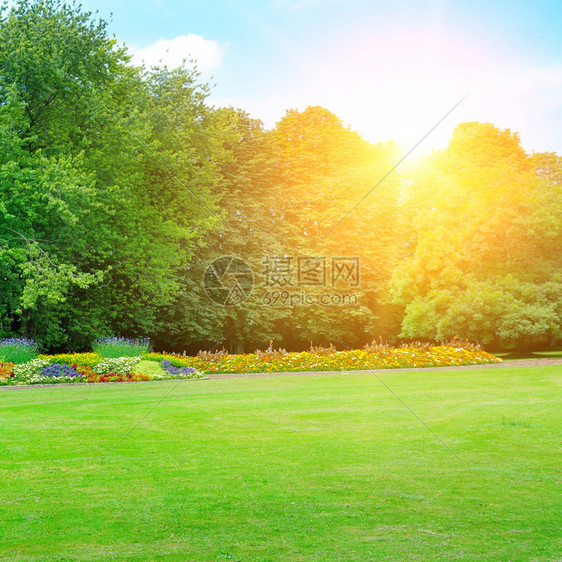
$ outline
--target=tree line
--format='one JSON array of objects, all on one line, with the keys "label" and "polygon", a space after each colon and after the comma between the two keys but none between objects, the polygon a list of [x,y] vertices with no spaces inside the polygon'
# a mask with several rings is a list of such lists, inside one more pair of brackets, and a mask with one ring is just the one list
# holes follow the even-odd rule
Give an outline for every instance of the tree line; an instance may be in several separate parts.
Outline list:
[{"label": "tree line", "polygon": [[[516,133],[485,123],[458,124],[448,146],[415,165],[399,167],[379,182],[402,156],[395,143],[369,143],[321,106],[289,111],[270,131],[244,111],[210,106],[208,87],[193,68],[133,67],[127,49],[109,35],[107,24],[81,9],[53,0],[20,3],[0,14],[0,337],[19,335],[35,338],[46,351],[88,349],[95,338],[106,335],[150,336],[158,349],[195,351],[223,346],[233,351],[252,350],[270,343],[296,350],[316,343],[355,348],[377,338],[393,342],[403,339],[447,340],[455,336],[490,346],[555,345],[562,337],[562,159],[555,153],[525,153]],[[209,297],[208,278],[235,292],[244,273],[231,268],[222,256],[237,256],[247,267],[253,286],[233,305]]]}]

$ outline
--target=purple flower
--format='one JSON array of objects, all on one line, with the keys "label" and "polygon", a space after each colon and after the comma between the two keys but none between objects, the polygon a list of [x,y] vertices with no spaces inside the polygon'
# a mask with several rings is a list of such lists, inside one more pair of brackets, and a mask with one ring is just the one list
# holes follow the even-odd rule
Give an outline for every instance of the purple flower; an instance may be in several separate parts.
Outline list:
[{"label": "purple flower", "polygon": [[83,378],[83,375],[77,372],[74,368],[67,364],[60,364],[54,363],[42,369],[42,375],[55,378],[64,377],[79,377]]},{"label": "purple flower", "polygon": [[97,339],[97,345],[123,345],[146,346],[150,345],[150,337],[136,338],[138,339],[113,336],[109,336],[107,337],[101,337]]},{"label": "purple flower", "polygon": [[168,372],[173,375],[188,375],[192,373],[196,370],[195,368],[186,366],[182,367],[177,367],[172,364],[169,360],[163,358],[162,364],[163,368]]},{"label": "purple flower", "polygon": [[37,344],[34,339],[18,338],[8,338],[0,339],[0,346],[11,346],[22,347],[37,348]]}]

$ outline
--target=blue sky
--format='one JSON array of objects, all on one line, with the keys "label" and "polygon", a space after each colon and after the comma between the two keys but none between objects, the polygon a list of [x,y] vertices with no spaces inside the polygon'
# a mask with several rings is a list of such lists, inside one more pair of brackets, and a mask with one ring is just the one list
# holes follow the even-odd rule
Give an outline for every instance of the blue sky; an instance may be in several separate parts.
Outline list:
[{"label": "blue sky", "polygon": [[119,41],[126,43],[139,61],[155,62],[160,59],[171,65],[190,55],[198,59],[204,77],[214,82],[211,103],[241,107],[271,128],[287,109],[318,105],[326,106],[371,143],[393,139],[407,147],[417,141],[466,93],[470,95],[424,143],[426,149],[443,146],[457,123],[471,120],[486,121],[519,132],[526,150],[562,152],[562,1],[541,2],[461,0],[452,1],[284,0],[250,1],[246,0],[186,1],[156,0],[82,0],[83,8],[99,12]]}]

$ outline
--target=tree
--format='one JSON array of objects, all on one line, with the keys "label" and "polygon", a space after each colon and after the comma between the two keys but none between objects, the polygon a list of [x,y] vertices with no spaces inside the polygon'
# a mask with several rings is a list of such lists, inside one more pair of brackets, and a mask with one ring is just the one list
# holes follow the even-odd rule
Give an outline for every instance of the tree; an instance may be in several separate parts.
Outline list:
[{"label": "tree", "polygon": [[[262,346],[270,340],[280,338],[275,322],[287,315],[287,311],[275,310],[263,302],[261,290],[264,257],[269,254],[278,255],[286,251],[284,231],[286,227],[280,211],[280,185],[278,179],[279,156],[272,135],[264,130],[261,122],[251,118],[243,111],[227,108],[214,111],[215,131],[222,131],[222,135],[216,134],[216,138],[221,138],[224,153],[218,164],[220,181],[216,186],[215,194],[220,204],[221,219],[199,244],[196,254],[181,275],[181,288],[178,297],[168,311],[169,318],[159,340],[164,347],[196,351],[202,348],[227,347],[235,352]],[[202,281],[207,267],[222,256],[236,256],[248,264],[254,274],[254,288],[248,299],[235,306],[228,306],[212,301],[205,292]]]},{"label": "tree", "polygon": [[302,345],[311,341],[353,346],[365,343],[375,336],[391,332],[394,319],[387,294],[390,275],[400,256],[402,231],[400,208],[401,179],[399,174],[392,175],[365,198],[377,183],[390,169],[397,159],[397,148],[392,144],[373,146],[342,124],[340,119],[324,108],[311,106],[302,112],[289,111],[276,127],[275,134],[281,150],[281,179],[283,183],[283,218],[290,226],[290,255],[296,257],[315,256],[326,257],[328,268],[333,265],[332,258],[355,258],[359,260],[360,286],[351,286],[343,282],[318,288],[304,287],[305,292],[320,295],[324,293],[349,294],[351,304],[296,306],[291,312],[292,323],[285,326],[285,336],[296,333],[293,345]]},{"label": "tree", "polygon": [[542,341],[560,336],[560,286],[562,198],[560,182],[555,181],[557,162],[552,156],[524,154],[516,134],[485,124],[468,123],[458,126],[447,149],[435,155],[408,194],[407,205],[415,211],[416,240],[408,258],[396,269],[393,280],[394,300],[405,308],[402,337],[444,340],[454,336],[478,340],[484,344],[505,345]]},{"label": "tree", "polygon": [[88,347],[96,335],[113,332],[125,335],[149,334],[158,327],[160,310],[172,302],[179,290],[178,271],[192,256],[196,243],[216,220],[212,192],[220,146],[207,126],[209,112],[204,103],[206,88],[197,84],[198,73],[184,69],[147,71],[131,67],[125,50],[108,37],[105,23],[61,2],[48,0],[29,3],[22,1],[7,13],[3,10],[0,21],[0,141],[6,149],[0,158],[0,250],[3,258],[2,328],[5,333],[23,333],[40,339],[45,349]]}]

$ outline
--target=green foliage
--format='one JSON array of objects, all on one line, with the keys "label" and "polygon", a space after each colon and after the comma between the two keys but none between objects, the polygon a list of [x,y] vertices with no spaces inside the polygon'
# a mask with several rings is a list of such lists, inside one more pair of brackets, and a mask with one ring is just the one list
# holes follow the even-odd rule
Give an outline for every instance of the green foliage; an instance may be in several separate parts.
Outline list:
[{"label": "green foliage", "polygon": [[104,358],[136,357],[148,352],[150,348],[150,342],[149,338],[134,339],[130,338],[120,338],[112,336],[112,337],[99,338],[93,345],[93,351],[99,354]]},{"label": "green foliage", "polygon": [[163,368],[160,362],[148,360],[141,359],[133,368],[133,372],[145,374],[153,378],[158,379],[162,378],[166,376],[166,372]]},{"label": "green foliage", "polygon": [[[372,145],[347,128],[338,117],[320,106],[288,111],[271,132],[241,110],[208,106],[208,89],[194,69],[134,68],[126,49],[109,36],[106,23],[78,7],[53,0],[22,1],[0,10],[0,337],[19,336],[36,339],[44,351],[86,351],[99,336],[116,332],[132,339],[148,333],[159,349],[194,352],[223,346],[240,353],[275,342],[294,349],[306,349],[311,342],[356,348],[379,336],[394,342],[398,337],[443,340],[455,335],[495,346],[556,343],[561,337],[562,159],[553,153],[526,155],[516,133],[485,123],[460,123],[446,149],[435,153],[420,169],[390,171],[401,155],[393,143]],[[265,284],[265,259],[278,256],[294,258],[307,256],[360,258],[360,285],[302,289],[316,298],[327,290],[353,295],[352,303],[339,306],[285,302],[273,304]],[[241,257],[254,272],[254,291],[238,307],[225,307],[210,301],[200,283],[208,263],[226,254]]]},{"label": "green foliage", "polygon": [[197,74],[191,71],[159,69],[144,72],[128,65],[128,55],[107,34],[105,23],[95,21],[92,15],[51,0],[42,2],[20,2],[0,19],[0,143],[4,149],[0,153],[0,334],[22,333],[40,340],[45,349],[87,349],[98,335],[114,331],[131,336],[157,331],[163,306],[172,303],[179,289],[178,272],[190,258],[195,244],[216,220],[210,189],[218,180],[215,171],[220,151],[220,138],[207,123],[211,112],[203,104],[207,89],[197,84]]},{"label": "green foliage", "polygon": [[33,359],[38,356],[38,347],[35,341],[22,338],[7,338],[5,339],[0,339],[0,363],[10,363],[19,364],[24,363]]},{"label": "green foliage", "polygon": [[552,155],[526,155],[519,145],[518,137],[508,130],[502,131],[488,124],[469,123],[458,127],[448,148],[433,157],[408,195],[415,240],[408,257],[394,271],[392,286],[395,302],[404,307],[402,337],[443,340],[455,335],[495,346],[542,342],[548,344],[561,337],[560,327],[562,323],[560,259],[562,252],[562,185],[557,175],[562,168],[560,160]]},{"label": "green foliage", "polygon": [[170,362],[174,366],[179,368],[189,366],[192,362],[194,358],[187,356],[184,357],[165,353],[150,352],[143,355],[141,360],[154,363],[155,362],[161,366],[164,359]]},{"label": "green foliage", "polygon": [[138,364],[141,358],[140,357],[129,357],[105,358],[95,366],[95,372],[100,375],[105,375],[110,373],[121,374],[126,374],[133,371],[134,367]]},{"label": "green foliage", "polygon": [[291,228],[284,238],[290,242],[286,251],[290,256],[325,256],[329,261],[332,257],[345,256],[359,258],[361,284],[353,289],[345,285],[337,287],[304,288],[308,293],[317,294],[333,291],[354,294],[358,303],[342,306],[296,306],[283,324],[282,337],[292,346],[308,346],[311,341],[326,345],[330,343],[345,347],[354,347],[363,345],[378,335],[393,336],[396,328],[387,288],[394,265],[401,259],[402,227],[399,207],[400,177],[395,174],[370,196],[364,198],[397,160],[397,150],[393,143],[372,145],[344,126],[339,118],[322,107],[310,107],[302,111],[289,111],[276,127],[275,137],[281,152],[280,180],[283,188],[280,213]]}]

